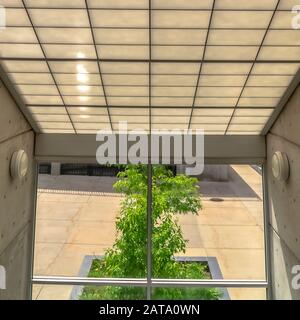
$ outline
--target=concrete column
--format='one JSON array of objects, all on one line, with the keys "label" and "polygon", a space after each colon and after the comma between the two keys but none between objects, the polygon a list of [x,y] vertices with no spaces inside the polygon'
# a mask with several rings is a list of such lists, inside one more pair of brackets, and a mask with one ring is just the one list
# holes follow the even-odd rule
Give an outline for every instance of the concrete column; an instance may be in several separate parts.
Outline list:
[{"label": "concrete column", "polygon": [[57,176],[61,174],[61,164],[59,163],[51,163],[51,175],[53,175]]},{"label": "concrete column", "polygon": [[[205,165],[203,173],[198,177],[202,180],[221,181],[228,181],[229,179],[229,165]],[[176,166],[177,172],[177,174],[184,174],[186,166],[184,165],[178,165]]]},{"label": "concrete column", "polygon": [[[271,235],[271,263],[273,296],[276,299],[300,299],[300,276],[299,278],[300,266],[300,126],[300,87],[298,87],[288,102],[280,116],[267,136],[267,157],[269,198],[270,216],[269,227]],[[272,174],[271,165],[271,159],[275,151],[280,151],[286,153],[288,157],[290,165],[290,177],[286,182],[282,182],[275,179]],[[297,274],[293,273],[293,267],[298,266],[298,289],[294,286]]]},{"label": "concrete column", "polygon": [[229,177],[229,165],[206,165],[203,173],[201,176],[203,179],[206,179],[214,181],[228,181]]},{"label": "concrete column", "polygon": [[[2,288],[6,286],[5,290],[0,288],[0,299],[26,299],[30,298],[30,283],[32,260],[32,249],[34,210],[36,165],[33,157],[34,143],[34,134],[30,126],[24,118],[12,98],[8,93],[5,87],[1,86],[0,89],[1,113],[0,120],[0,252],[1,280],[2,280],[5,273],[6,280],[0,282]],[[10,162],[13,152],[24,148],[29,158],[29,167],[27,175],[24,180],[12,179],[10,175]]]}]

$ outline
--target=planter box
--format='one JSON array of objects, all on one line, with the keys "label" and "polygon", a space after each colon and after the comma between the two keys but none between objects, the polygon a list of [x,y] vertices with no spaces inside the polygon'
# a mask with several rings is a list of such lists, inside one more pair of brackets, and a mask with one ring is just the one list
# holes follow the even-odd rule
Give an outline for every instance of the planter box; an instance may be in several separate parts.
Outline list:
[{"label": "planter box", "polygon": [[[207,263],[209,271],[211,275],[212,279],[223,279],[223,277],[218,263],[216,257],[194,257],[182,256],[178,256],[174,259],[179,262],[196,262]],[[81,277],[87,277],[88,274],[92,265],[93,260],[97,259],[101,259],[105,256],[101,255],[86,255],[83,260],[78,276]],[[85,286],[74,286],[70,296],[70,300],[77,300],[81,294]],[[227,288],[218,288],[222,294],[221,300],[230,300],[230,297]]]}]

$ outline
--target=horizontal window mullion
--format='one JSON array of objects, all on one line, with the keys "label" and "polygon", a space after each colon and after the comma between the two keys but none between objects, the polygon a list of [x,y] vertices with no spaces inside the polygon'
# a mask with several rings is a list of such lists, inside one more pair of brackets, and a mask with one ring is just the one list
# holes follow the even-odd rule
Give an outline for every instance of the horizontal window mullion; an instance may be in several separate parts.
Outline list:
[{"label": "horizontal window mullion", "polygon": [[[207,280],[185,279],[151,279],[150,287],[202,287],[207,288],[209,287],[220,288],[267,288],[269,283],[265,280],[239,280],[213,279]],[[143,287],[147,286],[147,279],[141,278],[136,279],[132,278],[98,278],[76,277],[50,276],[34,276],[32,280],[32,284],[64,285],[88,285],[105,286],[109,285],[122,286],[139,286]]]}]

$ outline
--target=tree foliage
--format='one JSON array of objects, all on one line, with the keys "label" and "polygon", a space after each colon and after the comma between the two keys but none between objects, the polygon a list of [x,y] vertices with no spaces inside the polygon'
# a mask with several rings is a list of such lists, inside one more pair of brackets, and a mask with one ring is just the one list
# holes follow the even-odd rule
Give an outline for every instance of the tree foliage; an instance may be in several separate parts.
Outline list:
[{"label": "tree foliage", "polygon": [[[197,262],[189,263],[175,261],[174,256],[185,252],[187,242],[184,238],[178,219],[177,214],[190,214],[197,215],[202,206],[198,190],[197,179],[182,175],[174,175],[164,166],[153,166],[152,183],[152,240],[153,278],[201,279],[209,277],[206,267]],[[115,190],[125,195],[121,205],[120,213],[116,220],[117,237],[113,247],[107,250],[103,260],[94,261],[90,276],[106,277],[145,278],[147,271],[147,186],[147,167],[143,165],[134,166],[130,165],[123,171],[118,174],[120,180],[114,184]],[[153,298],[170,299],[186,299],[190,298],[207,299],[216,299],[220,296],[216,289],[206,289],[192,288],[188,289],[176,288],[156,288],[153,293]],[[109,288],[86,288],[83,293],[82,298],[88,298],[125,299],[140,299],[144,297],[143,289],[137,288],[113,287]]]}]

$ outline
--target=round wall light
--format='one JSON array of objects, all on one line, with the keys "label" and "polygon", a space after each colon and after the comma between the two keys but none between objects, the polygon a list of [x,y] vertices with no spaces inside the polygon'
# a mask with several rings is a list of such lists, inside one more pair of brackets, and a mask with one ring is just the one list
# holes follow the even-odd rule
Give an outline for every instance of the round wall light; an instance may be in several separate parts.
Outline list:
[{"label": "round wall light", "polygon": [[12,178],[16,178],[21,179],[25,177],[27,173],[28,169],[28,163],[29,163],[27,154],[26,153],[24,150],[18,150],[13,153],[10,163],[10,171]]},{"label": "round wall light", "polygon": [[289,163],[288,158],[286,154],[279,151],[277,151],[273,154],[272,161],[272,171],[274,178],[281,181],[285,181],[288,179],[290,171]]}]

